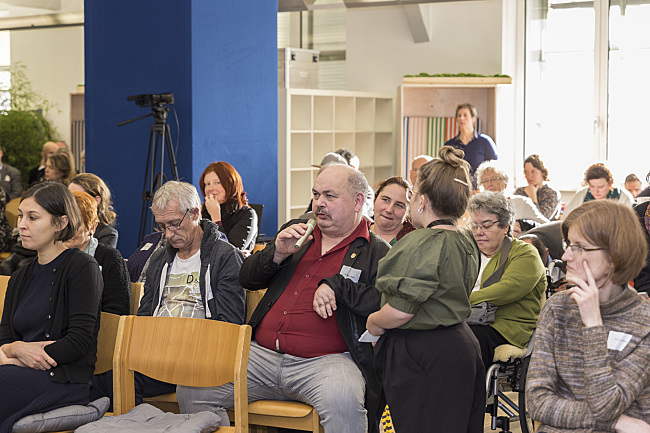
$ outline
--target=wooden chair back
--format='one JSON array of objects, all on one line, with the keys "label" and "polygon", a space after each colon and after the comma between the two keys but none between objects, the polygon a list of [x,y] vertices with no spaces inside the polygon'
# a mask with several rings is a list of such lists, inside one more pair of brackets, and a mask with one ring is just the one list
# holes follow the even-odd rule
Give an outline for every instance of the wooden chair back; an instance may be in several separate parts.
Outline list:
[{"label": "wooden chair back", "polygon": [[18,211],[18,207],[20,203],[21,197],[16,197],[8,202],[5,207],[5,214],[9,223],[12,228],[17,228]]},{"label": "wooden chair back", "polygon": [[113,369],[113,358],[115,350],[120,319],[121,316],[105,312],[101,312],[100,323],[100,327],[97,340],[97,361],[96,361],[94,374],[101,374]]},{"label": "wooden chair back", "polygon": [[9,280],[11,278],[8,276],[0,276],[0,321],[2,316],[4,306],[4,302],[7,289]]},{"label": "wooden chair back", "polygon": [[254,311],[264,295],[268,289],[263,289],[255,291],[246,290],[246,323],[248,323]]},{"label": "wooden chair back", "polygon": [[135,406],[134,383],[134,372],[136,371],[161,381],[188,386],[212,387],[234,382],[236,428],[222,427],[218,431],[248,432],[248,414],[247,369],[251,336],[251,327],[247,325],[239,325],[213,320],[182,318],[138,316],[121,316],[113,367],[114,373],[114,413],[118,415],[126,413]]},{"label": "wooden chair back", "polygon": [[142,282],[133,283],[132,281],[131,286],[131,294],[130,315],[136,315],[139,307],[140,301],[143,295],[144,291],[144,286]]}]

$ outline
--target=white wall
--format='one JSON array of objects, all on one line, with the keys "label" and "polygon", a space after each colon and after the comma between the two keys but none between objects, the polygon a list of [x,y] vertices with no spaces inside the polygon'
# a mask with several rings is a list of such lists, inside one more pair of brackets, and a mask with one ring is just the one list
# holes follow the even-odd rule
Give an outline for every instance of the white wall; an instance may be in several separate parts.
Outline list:
[{"label": "white wall", "polygon": [[82,26],[51,29],[29,30],[12,31],[10,36],[11,42],[11,64],[19,61],[27,66],[27,73],[34,89],[43,94],[45,98],[56,103],[59,108],[48,113],[47,118],[53,122],[61,139],[70,144],[70,94],[76,92],[76,86],[84,83],[84,32]]},{"label": "white wall", "polygon": [[422,5],[424,10],[430,9],[430,42],[415,43],[401,6],[357,9],[348,9],[346,58],[347,66],[347,86],[349,90],[385,92],[395,92],[405,74],[432,73],[469,73],[492,74],[501,73],[502,0],[487,0],[483,1],[465,1]]}]

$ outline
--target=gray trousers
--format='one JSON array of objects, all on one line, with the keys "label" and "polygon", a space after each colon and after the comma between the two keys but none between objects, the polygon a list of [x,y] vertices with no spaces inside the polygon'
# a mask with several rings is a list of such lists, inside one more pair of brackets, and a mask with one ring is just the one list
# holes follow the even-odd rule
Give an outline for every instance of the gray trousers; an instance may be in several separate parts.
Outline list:
[{"label": "gray trousers", "polygon": [[[313,406],[320,416],[322,425],[326,433],[366,433],[368,429],[366,411],[364,404],[365,380],[349,353],[327,355],[315,358],[303,358],[271,351],[252,341],[247,375],[249,402],[260,400],[296,400]],[[226,410],[234,407],[234,385],[230,383],[218,387],[198,388],[178,386],[177,391],[178,402],[182,413],[194,413],[207,410],[217,413],[222,419],[222,425],[229,425],[229,420]]]}]

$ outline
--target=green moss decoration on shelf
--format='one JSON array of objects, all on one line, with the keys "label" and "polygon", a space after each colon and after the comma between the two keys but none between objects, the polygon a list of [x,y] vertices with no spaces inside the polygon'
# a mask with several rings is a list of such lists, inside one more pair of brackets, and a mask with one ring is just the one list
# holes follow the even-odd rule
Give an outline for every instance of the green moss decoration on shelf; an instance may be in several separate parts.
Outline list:
[{"label": "green moss decoration on shelf", "polygon": [[461,73],[453,74],[449,73],[431,74],[424,72],[417,75],[406,75],[403,77],[410,77],[408,78],[415,77],[482,77],[505,78],[510,78],[510,76],[502,74],[487,75],[471,73]]}]

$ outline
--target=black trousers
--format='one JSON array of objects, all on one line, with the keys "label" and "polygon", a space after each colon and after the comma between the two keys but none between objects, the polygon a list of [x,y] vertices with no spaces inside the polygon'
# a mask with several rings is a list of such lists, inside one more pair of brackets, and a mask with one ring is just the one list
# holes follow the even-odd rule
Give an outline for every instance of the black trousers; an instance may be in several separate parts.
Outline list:
[{"label": "black trousers", "polygon": [[383,371],[383,384],[394,427],[396,432],[449,433],[483,433],[486,398],[484,381],[485,371],[480,356],[479,344],[468,326],[464,324],[424,331],[408,330],[389,330],[377,345],[377,359]]},{"label": "black trousers", "polygon": [[510,344],[499,332],[489,325],[469,325],[472,331],[476,337],[480,345],[482,359],[486,370],[493,364],[494,352],[496,347],[505,344]]},{"label": "black trousers", "polygon": [[[135,404],[138,405],[142,403],[143,397],[147,398],[176,392],[176,385],[162,382],[144,375],[136,371],[134,375],[135,397]],[[93,376],[92,388],[90,394],[90,402],[102,397],[109,397],[111,401],[109,411],[113,411],[113,371],[111,370],[105,373]]]}]

